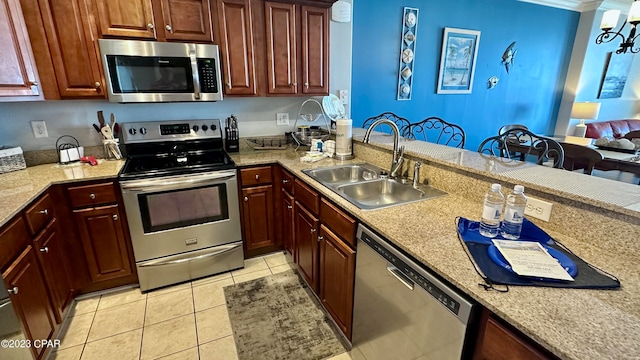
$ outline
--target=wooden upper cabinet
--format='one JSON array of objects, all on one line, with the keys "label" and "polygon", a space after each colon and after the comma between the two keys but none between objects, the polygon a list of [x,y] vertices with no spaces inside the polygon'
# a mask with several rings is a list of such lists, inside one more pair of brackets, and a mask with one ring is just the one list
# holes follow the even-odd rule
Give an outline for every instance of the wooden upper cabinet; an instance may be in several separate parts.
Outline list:
[{"label": "wooden upper cabinet", "polygon": [[[0,65],[0,101],[7,100],[29,100],[29,98],[36,100],[41,99],[35,63],[22,11],[19,0],[0,0]],[[7,97],[20,97],[16,99],[10,99]]]},{"label": "wooden upper cabinet", "polygon": [[306,6],[301,6],[301,46],[302,50],[300,63],[302,68],[302,94],[329,94],[329,83],[328,71],[329,67],[329,13],[327,8],[322,8]]},{"label": "wooden upper cabinet", "polygon": [[294,94],[298,93],[297,74],[296,15],[296,5],[292,4],[287,4],[267,1],[265,3],[266,56],[267,64],[267,90],[268,94]]},{"label": "wooden upper cabinet", "polygon": [[96,8],[101,37],[124,37],[148,39],[156,39],[156,25],[154,21],[152,5],[152,0],[94,0],[96,4]]},{"label": "wooden upper cabinet", "polygon": [[217,6],[220,37],[219,41],[220,45],[223,79],[225,86],[225,94],[234,95],[257,95],[256,80],[256,72],[254,58],[253,33],[253,22],[251,0],[217,0]]},{"label": "wooden upper cabinet", "polygon": [[213,42],[213,35],[211,21],[210,0],[161,0],[161,11],[163,20],[164,34],[165,40],[208,42]]}]

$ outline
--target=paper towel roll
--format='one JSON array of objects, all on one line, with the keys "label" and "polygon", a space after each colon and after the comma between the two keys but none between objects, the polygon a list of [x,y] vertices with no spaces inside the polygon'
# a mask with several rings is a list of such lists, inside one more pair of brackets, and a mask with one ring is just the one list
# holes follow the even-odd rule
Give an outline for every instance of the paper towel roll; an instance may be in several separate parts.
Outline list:
[{"label": "paper towel roll", "polygon": [[352,153],[352,119],[338,119],[336,122],[336,155],[340,156],[351,155]]}]

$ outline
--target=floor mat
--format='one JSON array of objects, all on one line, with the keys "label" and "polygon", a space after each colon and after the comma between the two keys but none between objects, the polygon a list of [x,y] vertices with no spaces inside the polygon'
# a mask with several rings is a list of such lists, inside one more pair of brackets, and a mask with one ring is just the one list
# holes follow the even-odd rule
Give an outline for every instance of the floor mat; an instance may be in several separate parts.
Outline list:
[{"label": "floor mat", "polygon": [[299,277],[295,271],[291,270],[281,273],[230,286],[224,288],[227,307],[234,335],[239,360],[270,359],[324,359],[343,353],[346,349],[336,335],[336,330],[324,313],[306,285]]}]

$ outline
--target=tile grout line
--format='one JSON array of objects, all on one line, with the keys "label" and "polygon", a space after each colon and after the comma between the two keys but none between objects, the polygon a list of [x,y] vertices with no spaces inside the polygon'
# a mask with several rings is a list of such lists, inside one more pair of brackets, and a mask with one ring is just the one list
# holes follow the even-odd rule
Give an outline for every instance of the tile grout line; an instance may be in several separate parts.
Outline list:
[{"label": "tile grout line", "polygon": [[148,301],[148,294],[146,294],[145,299],[145,308],[143,316],[142,332],[141,335],[139,351],[138,359],[142,359],[142,353],[144,336],[146,320],[146,316]]}]

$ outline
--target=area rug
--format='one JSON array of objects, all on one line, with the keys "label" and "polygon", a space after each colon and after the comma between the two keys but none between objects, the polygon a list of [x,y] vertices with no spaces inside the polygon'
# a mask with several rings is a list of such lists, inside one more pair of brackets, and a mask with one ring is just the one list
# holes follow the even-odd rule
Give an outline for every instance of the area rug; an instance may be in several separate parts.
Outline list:
[{"label": "area rug", "polygon": [[346,349],[336,335],[336,329],[324,313],[306,285],[293,270],[230,286],[224,288],[227,308],[233,331],[239,360],[271,359],[324,359],[344,353]]}]

